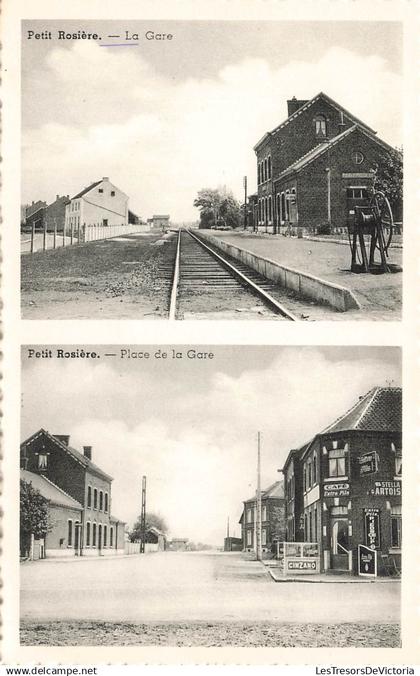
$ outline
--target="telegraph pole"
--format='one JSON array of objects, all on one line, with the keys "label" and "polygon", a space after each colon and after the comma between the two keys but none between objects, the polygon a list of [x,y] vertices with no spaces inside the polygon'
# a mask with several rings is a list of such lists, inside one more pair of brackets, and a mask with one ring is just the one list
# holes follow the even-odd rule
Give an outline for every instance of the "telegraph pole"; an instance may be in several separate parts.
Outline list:
[{"label": "telegraph pole", "polygon": [[140,553],[144,553],[145,551],[146,524],[146,477],[147,476],[143,475],[142,480],[142,490],[141,513],[141,536],[140,549]]},{"label": "telegraph pole", "polygon": [[262,545],[261,538],[262,523],[261,516],[262,518],[261,499],[261,448],[260,450],[261,442],[261,435],[259,431],[257,434],[257,483],[256,506],[256,557],[258,561],[262,560]]},{"label": "telegraph pole", "polygon": [[247,228],[247,180],[247,176],[244,176],[243,180],[244,194],[244,230],[248,229]]},{"label": "telegraph pole", "polygon": [[227,538],[229,538],[229,515],[227,518]]}]

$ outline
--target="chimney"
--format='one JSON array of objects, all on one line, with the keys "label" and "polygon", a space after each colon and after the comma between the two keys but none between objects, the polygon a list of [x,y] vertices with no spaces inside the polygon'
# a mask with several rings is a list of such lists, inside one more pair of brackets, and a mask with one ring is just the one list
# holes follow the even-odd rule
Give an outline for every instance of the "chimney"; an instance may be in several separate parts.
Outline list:
[{"label": "chimney", "polygon": [[70,436],[68,435],[56,435],[58,434],[52,436],[56,437],[55,438],[66,446],[69,446]]},{"label": "chimney", "polygon": [[83,446],[83,453],[84,455],[88,460],[92,460],[92,446]]},{"label": "chimney", "polygon": [[109,177],[106,176],[101,179],[104,181],[109,181]]},{"label": "chimney", "polygon": [[59,200],[59,195],[56,195],[56,200]]},{"label": "chimney", "polygon": [[287,101],[288,111],[288,117],[289,117],[294,114],[297,110],[307,103],[308,103],[308,100],[297,100],[295,96],[292,99]]},{"label": "chimney", "polygon": [[32,200],[32,204],[33,206],[35,202]]}]

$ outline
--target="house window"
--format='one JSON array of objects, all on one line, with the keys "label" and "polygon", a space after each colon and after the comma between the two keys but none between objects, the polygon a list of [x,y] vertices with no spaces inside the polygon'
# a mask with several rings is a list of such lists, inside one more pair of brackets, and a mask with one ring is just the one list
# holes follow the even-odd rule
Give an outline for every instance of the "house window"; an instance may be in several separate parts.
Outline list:
[{"label": "house window", "polygon": [[269,156],[268,159],[268,178],[271,179],[272,173],[271,156]]},{"label": "house window", "polygon": [[257,165],[257,184],[259,185],[261,182],[261,167],[259,162]]},{"label": "house window", "polygon": [[363,153],[360,151],[355,151],[352,156],[355,163],[358,165],[362,164],[365,158]]},{"label": "house window", "polygon": [[262,544],[262,546],[266,546],[267,542],[267,533],[265,528],[263,528],[261,532]]},{"label": "house window", "polygon": [[38,469],[46,469],[48,466],[48,454],[46,453],[39,453],[38,458]]},{"label": "house window", "polygon": [[104,500],[104,510],[107,514],[108,510],[108,493],[105,493]]},{"label": "house window", "polygon": [[347,189],[347,198],[354,199],[367,199],[368,197],[368,192],[366,188],[364,187],[350,187],[348,188]]},{"label": "house window", "polygon": [[314,541],[316,542],[318,538],[318,533],[317,514],[317,508],[315,505],[313,514],[314,516]]},{"label": "house window", "polygon": [[92,546],[95,547],[96,547],[96,535],[97,527],[96,523],[93,523],[92,530]]},{"label": "house window", "polygon": [[113,189],[110,194],[111,194],[112,198],[113,197],[115,196],[115,192]]},{"label": "house window", "polygon": [[246,540],[247,546],[252,546],[252,530],[247,530],[247,538]]},{"label": "house window", "polygon": [[112,548],[113,544],[113,528],[111,525],[110,530],[110,545]]},{"label": "house window", "polygon": [[267,507],[268,506],[264,505],[262,507],[262,521],[266,521],[267,519]]},{"label": "house window", "polygon": [[103,194],[103,189],[101,188],[99,188],[98,191],[100,194]]},{"label": "house window", "polygon": [[102,224],[103,226],[107,227],[108,225],[108,219],[103,219]]},{"label": "house window", "polygon": [[106,547],[107,545],[107,527],[108,526],[104,525],[103,530],[103,546]]},{"label": "house window", "polygon": [[263,171],[264,177],[263,175],[264,182],[267,180],[268,176],[267,157],[265,160],[264,158],[263,165],[264,169]]},{"label": "house window", "polygon": [[402,475],[402,455],[396,455],[395,458],[395,476],[397,477],[401,477]]},{"label": "house window", "polygon": [[402,518],[402,514],[401,505],[391,507],[391,548],[401,548]]},{"label": "house window", "polygon": [[316,136],[321,137],[326,137],[327,133],[326,124],[326,119],[323,115],[319,115],[314,118]]},{"label": "house window", "polygon": [[247,523],[252,523],[252,508],[248,508],[247,511]]},{"label": "house window", "polygon": [[103,493],[101,490],[99,493],[99,510],[102,511],[103,509]]},{"label": "house window", "polygon": [[68,546],[72,546],[73,540],[73,521],[69,519],[68,522],[68,539],[67,537],[68,542]]},{"label": "house window", "polygon": [[307,489],[311,488],[312,484],[312,465],[310,460],[307,466]]},{"label": "house window", "polygon": [[346,476],[346,453],[344,449],[334,449],[329,451],[329,476],[333,477]]},{"label": "house window", "polygon": [[97,509],[98,503],[98,495],[96,487],[93,492],[93,508],[96,509]]},{"label": "house window", "polygon": [[269,196],[268,201],[268,219],[270,223],[272,220],[272,198],[273,197]]},{"label": "house window", "polygon": [[90,546],[91,527],[91,526],[90,522],[87,522],[86,525],[86,546]]},{"label": "house window", "polygon": [[92,487],[90,486],[88,486],[87,495],[87,506],[89,509],[92,505]]},{"label": "house window", "polygon": [[313,483],[316,484],[317,482],[317,458],[316,453],[313,458],[312,464],[313,470]]}]

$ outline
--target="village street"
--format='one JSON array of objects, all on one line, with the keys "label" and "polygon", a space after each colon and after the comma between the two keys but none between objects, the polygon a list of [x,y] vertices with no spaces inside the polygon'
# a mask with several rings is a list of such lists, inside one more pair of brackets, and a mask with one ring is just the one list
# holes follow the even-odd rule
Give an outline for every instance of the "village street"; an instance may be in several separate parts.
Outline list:
[{"label": "village street", "polygon": [[[21,566],[21,596],[22,642],[26,644],[115,644],[222,645],[226,643],[246,645],[334,645],[338,643],[356,645],[358,641],[376,641],[377,645],[398,645],[399,602],[400,586],[398,582],[367,584],[344,584],[275,583],[260,563],[243,559],[243,554],[214,552],[194,553],[161,552],[149,555],[99,559],[39,561]],[[244,626],[249,631],[245,641]]]}]

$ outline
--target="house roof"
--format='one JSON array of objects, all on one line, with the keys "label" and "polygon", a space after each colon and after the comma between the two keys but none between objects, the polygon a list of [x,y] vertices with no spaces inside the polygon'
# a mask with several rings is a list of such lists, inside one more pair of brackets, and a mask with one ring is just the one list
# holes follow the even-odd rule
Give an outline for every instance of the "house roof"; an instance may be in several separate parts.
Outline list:
[{"label": "house roof", "polygon": [[394,152],[399,152],[373,134],[369,133],[359,125],[355,124],[343,132],[332,139],[319,144],[293,163],[277,176],[274,180],[275,181],[280,179],[291,173],[298,173],[298,172],[327,151],[339,143],[355,131],[358,130],[371,140],[380,145],[387,151],[391,150]]},{"label": "house roof", "polygon": [[20,474],[21,478],[25,481],[32,484],[32,486],[40,492],[42,496],[52,504],[59,506],[75,509],[82,510],[83,508],[81,504],[56,485],[49,479],[43,475],[34,473],[27,470],[21,469]]},{"label": "house roof", "polygon": [[66,444],[58,439],[42,428],[40,430],[23,442],[21,446],[28,445],[37,438],[42,435],[44,435],[51,441],[63,449],[87,469],[92,472],[109,481],[114,479],[106,473],[88,458],[76,449]]},{"label": "house roof", "polygon": [[148,533],[150,532],[155,534],[156,535],[164,536],[164,533],[160,530],[157,528],[153,526],[151,526],[147,528],[146,531]]},{"label": "house roof", "polygon": [[[276,481],[267,488],[261,491],[261,498],[284,498],[284,488],[283,481]],[[256,497],[256,493],[253,496],[243,502],[255,501]]]},{"label": "house roof", "polygon": [[321,98],[328,102],[333,107],[338,111],[342,112],[356,124],[360,125],[375,135],[375,131],[336,102],[323,92],[321,92],[315,96],[299,108],[283,122],[271,131],[264,134],[264,135],[257,143],[254,147],[255,151],[265,139],[274,134],[282,128],[286,126],[303,112],[311,106],[318,100]]},{"label": "house roof", "polygon": [[88,186],[81,191],[72,198],[73,199],[77,199],[81,197],[96,187],[101,183],[102,183],[103,179],[100,179],[100,180],[93,183]]},{"label": "house roof", "polygon": [[375,387],[358,400],[356,404],[343,415],[320,433],[327,434],[350,430],[394,432],[400,432],[402,428],[402,389],[399,387]]}]

